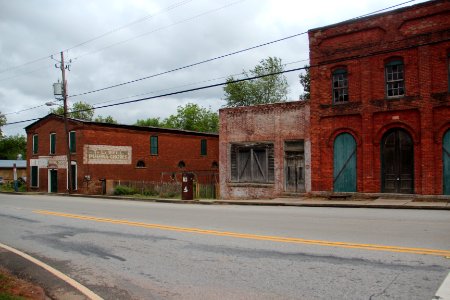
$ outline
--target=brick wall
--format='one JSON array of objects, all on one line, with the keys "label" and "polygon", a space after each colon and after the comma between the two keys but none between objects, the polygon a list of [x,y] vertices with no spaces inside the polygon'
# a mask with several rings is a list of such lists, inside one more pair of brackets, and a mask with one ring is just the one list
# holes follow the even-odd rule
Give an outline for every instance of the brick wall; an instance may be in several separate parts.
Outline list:
[{"label": "brick wall", "polygon": [[[357,191],[375,193],[382,192],[381,139],[391,128],[402,128],[412,137],[414,146],[414,192],[420,194],[442,194],[443,179],[442,164],[442,139],[444,134],[450,127],[450,98],[448,92],[448,57],[450,49],[450,1],[432,1],[378,15],[341,23],[309,31],[311,72],[311,105],[312,187],[313,191],[333,191],[333,142],[337,135],[344,132],[350,133],[357,141]],[[385,64],[392,58],[403,59],[405,83],[405,93],[404,97],[390,98],[386,97],[385,80]],[[332,97],[332,71],[338,68],[347,69],[349,99],[347,103],[333,104]]]},{"label": "brick wall", "polygon": [[[305,141],[305,164],[306,190],[310,191],[310,157],[309,128],[309,102],[290,102],[224,109],[219,110],[220,118],[220,179],[221,197],[225,199],[250,198],[272,198],[282,195],[285,189],[284,160],[284,141],[301,140]],[[231,180],[230,144],[235,143],[247,143],[263,142],[274,143],[274,182],[269,184],[236,183]]]},{"label": "brick wall", "polygon": [[[69,124],[69,131],[76,131],[76,152],[71,154],[71,160],[77,164],[78,193],[101,193],[101,179],[131,181],[168,181],[173,173],[185,171],[202,172],[217,172],[217,168],[213,166],[213,162],[218,162],[218,136],[214,134],[207,134],[165,129],[153,129],[134,126],[100,124],[91,122],[84,122],[72,120]],[[27,156],[29,160],[41,157],[49,157],[50,145],[50,132],[56,133],[56,150],[55,157],[66,155],[64,127],[62,119],[51,115],[26,128],[27,132]],[[103,149],[106,145],[106,149],[130,149],[131,157],[119,164],[112,158],[104,160],[87,159],[87,145],[94,145],[92,149]],[[48,191],[48,168],[39,168],[39,186],[37,190]],[[58,168],[58,192],[64,192],[66,188],[66,168]],[[150,155],[150,136],[158,136],[158,155]],[[36,155],[32,154],[32,137],[35,133],[39,135],[39,151]],[[201,155],[200,146],[202,138],[207,140],[207,155]],[[137,161],[142,161],[146,167],[137,167]],[[185,167],[180,169],[178,165],[181,160],[185,163]],[[96,144],[104,146],[95,148]],[[89,175],[90,181],[86,180]]]}]

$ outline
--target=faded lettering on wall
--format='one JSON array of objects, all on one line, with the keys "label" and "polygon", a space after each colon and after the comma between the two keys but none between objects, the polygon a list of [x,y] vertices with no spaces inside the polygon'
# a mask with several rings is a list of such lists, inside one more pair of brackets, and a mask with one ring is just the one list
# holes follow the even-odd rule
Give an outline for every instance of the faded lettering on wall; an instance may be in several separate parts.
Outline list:
[{"label": "faded lettering on wall", "polygon": [[121,146],[99,145],[84,145],[83,158],[84,164],[131,164],[131,156],[132,146]]}]

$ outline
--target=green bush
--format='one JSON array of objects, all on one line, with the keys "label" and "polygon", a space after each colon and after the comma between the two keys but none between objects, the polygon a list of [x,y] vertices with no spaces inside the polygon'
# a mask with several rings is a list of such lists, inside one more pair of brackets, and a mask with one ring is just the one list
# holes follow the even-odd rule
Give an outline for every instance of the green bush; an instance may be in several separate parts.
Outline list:
[{"label": "green bush", "polygon": [[123,186],[119,185],[115,187],[114,191],[114,195],[131,195],[138,194],[138,191],[135,189],[127,186]]}]

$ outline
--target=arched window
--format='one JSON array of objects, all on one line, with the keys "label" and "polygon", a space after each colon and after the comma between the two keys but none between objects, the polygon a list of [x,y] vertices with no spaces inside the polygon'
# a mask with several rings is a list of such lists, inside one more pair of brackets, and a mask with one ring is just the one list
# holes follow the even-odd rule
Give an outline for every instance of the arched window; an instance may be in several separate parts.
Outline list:
[{"label": "arched window", "polygon": [[404,72],[404,64],[401,58],[396,59],[392,59],[387,64],[386,62],[385,69],[386,93],[387,97],[400,97],[405,95]]},{"label": "arched window", "polygon": [[136,164],[136,167],[139,168],[145,168],[145,162],[142,160],[138,160]]},{"label": "arched window", "polygon": [[219,165],[217,161],[213,161],[211,167],[212,169],[216,169],[220,166]]},{"label": "arched window", "polygon": [[180,161],[178,164],[178,168],[182,169],[186,167],[186,165],[184,161]]},{"label": "arched window", "polygon": [[343,103],[348,102],[348,74],[346,69],[344,68],[341,68],[334,70],[332,74],[332,85],[333,103]]}]

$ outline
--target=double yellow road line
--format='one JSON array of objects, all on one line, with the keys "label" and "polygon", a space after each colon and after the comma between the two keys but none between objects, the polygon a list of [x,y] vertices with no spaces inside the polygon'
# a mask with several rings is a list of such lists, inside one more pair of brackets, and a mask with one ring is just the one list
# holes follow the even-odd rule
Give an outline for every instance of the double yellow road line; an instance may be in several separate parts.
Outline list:
[{"label": "double yellow road line", "polygon": [[323,246],[358,249],[393,252],[440,256],[450,258],[450,250],[442,250],[422,248],[416,248],[370,244],[365,244],[316,240],[297,238],[249,234],[244,234],[240,233],[193,228],[172,226],[139,222],[134,222],[125,220],[104,218],[89,216],[64,213],[42,210],[36,210],[34,213],[68,218],[98,222],[124,225],[154,229],[182,232],[220,236],[266,241]]}]

